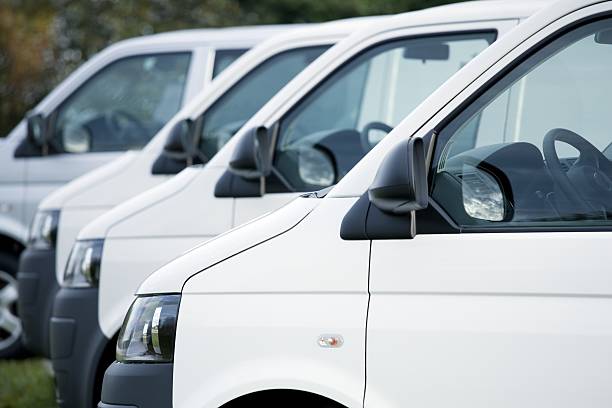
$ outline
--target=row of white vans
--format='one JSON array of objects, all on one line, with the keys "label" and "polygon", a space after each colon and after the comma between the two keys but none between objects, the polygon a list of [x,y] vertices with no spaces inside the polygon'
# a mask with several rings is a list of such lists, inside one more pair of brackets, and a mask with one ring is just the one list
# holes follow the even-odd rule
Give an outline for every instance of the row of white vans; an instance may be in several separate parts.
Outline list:
[{"label": "row of white vans", "polygon": [[[40,203],[18,268],[19,308],[26,346],[52,359],[59,406],[140,407],[318,406],[322,407],[491,406],[609,407],[612,403],[612,282],[605,242],[612,230],[612,1],[590,0],[530,1],[491,0],[463,3],[393,16],[349,20],[299,27],[244,28],[162,35],[117,45],[93,59],[53,92],[2,145],[14,147],[5,162],[20,168],[21,182],[4,182],[1,209],[27,220],[28,206],[70,171],[101,163],[121,148],[141,147],[55,191]],[[16,218],[6,217],[8,250],[0,258],[7,283],[1,293],[4,355],[17,352],[22,327],[9,306],[16,296],[9,268],[25,234]]]}]

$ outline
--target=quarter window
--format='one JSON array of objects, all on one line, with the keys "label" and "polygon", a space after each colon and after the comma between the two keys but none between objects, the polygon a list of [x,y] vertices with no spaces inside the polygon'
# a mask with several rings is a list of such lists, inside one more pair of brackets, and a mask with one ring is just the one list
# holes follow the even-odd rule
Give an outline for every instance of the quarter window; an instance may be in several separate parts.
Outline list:
[{"label": "quarter window", "polygon": [[605,19],[576,29],[553,41],[520,64],[487,91],[440,132],[433,171],[432,197],[461,225],[485,227],[508,226],[528,226],[609,225],[612,214],[612,168],[610,146],[612,139],[612,110],[609,98],[612,92],[612,19]]},{"label": "quarter window", "polygon": [[121,59],[109,65],[85,83],[60,106],[55,115],[54,138],[59,152],[74,153],[116,151],[139,148],[146,144],[152,137],[180,108],[190,62],[190,53],[172,53],[170,54],[146,55]]},{"label": "quarter window", "polygon": [[495,40],[495,33],[473,33],[419,38],[407,38],[375,46],[358,56],[335,72],[320,86],[306,97],[280,121],[274,164],[278,175],[292,190],[307,191],[329,186],[337,182],[379,141],[413,109],[448,78]]},{"label": "quarter window", "polygon": [[229,49],[225,50],[217,50],[215,53],[214,63],[212,77],[215,78],[230,65],[243,54],[248,50],[245,49]]}]

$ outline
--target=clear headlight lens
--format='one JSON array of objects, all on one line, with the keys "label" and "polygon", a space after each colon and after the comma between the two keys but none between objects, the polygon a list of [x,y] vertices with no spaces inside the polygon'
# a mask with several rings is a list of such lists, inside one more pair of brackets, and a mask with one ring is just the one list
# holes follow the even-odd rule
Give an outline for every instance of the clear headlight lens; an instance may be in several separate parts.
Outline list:
[{"label": "clear headlight lens", "polygon": [[37,249],[51,249],[55,247],[57,236],[57,230],[60,211],[58,210],[46,210],[37,212],[31,225],[29,234],[28,245]]},{"label": "clear headlight lens", "polygon": [[162,295],[139,297],[135,300],[127,314],[118,338],[116,353],[117,361],[127,363],[167,363],[173,361],[177,318],[180,300],[180,295]]},{"label": "clear headlight lens", "polygon": [[65,270],[63,285],[67,287],[96,287],[98,286],[102,255],[103,245],[103,240],[84,240],[82,241],[77,241],[73,247]]}]

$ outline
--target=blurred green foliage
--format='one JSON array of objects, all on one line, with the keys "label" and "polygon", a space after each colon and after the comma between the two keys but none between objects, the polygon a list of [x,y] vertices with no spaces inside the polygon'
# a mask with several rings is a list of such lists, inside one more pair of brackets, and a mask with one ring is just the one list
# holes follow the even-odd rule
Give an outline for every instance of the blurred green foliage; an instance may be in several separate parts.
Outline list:
[{"label": "blurred green foliage", "polygon": [[363,15],[398,13],[453,2],[458,0],[344,0],[332,1],[310,0],[58,0],[0,0],[0,137],[5,136],[22,117],[27,110],[31,108],[71,71],[96,52],[114,42],[125,38],[176,29],[281,23],[316,22]]}]

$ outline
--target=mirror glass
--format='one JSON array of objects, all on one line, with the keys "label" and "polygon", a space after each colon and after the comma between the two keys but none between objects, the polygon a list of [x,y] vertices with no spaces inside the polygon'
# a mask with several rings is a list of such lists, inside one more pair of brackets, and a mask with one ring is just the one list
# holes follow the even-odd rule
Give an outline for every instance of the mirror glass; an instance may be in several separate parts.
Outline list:
[{"label": "mirror glass", "polygon": [[69,153],[84,153],[90,151],[91,145],[91,135],[87,128],[79,124],[76,124],[72,126],[67,126],[62,134],[62,141],[64,150]]},{"label": "mirror glass", "polygon": [[504,199],[501,187],[497,180],[487,172],[470,165],[464,165],[462,173],[462,187],[463,205],[466,212],[470,217],[483,220],[492,221],[503,221],[505,214],[505,210]]},{"label": "mirror glass", "polygon": [[385,131],[380,129],[370,129],[368,132],[367,139],[369,144],[372,148],[378,144],[378,143],[389,133]]},{"label": "mirror glass", "polygon": [[336,176],[333,162],[327,153],[314,147],[303,147],[298,150],[298,163],[299,175],[304,182],[312,185],[325,187],[330,186],[334,183]]}]

